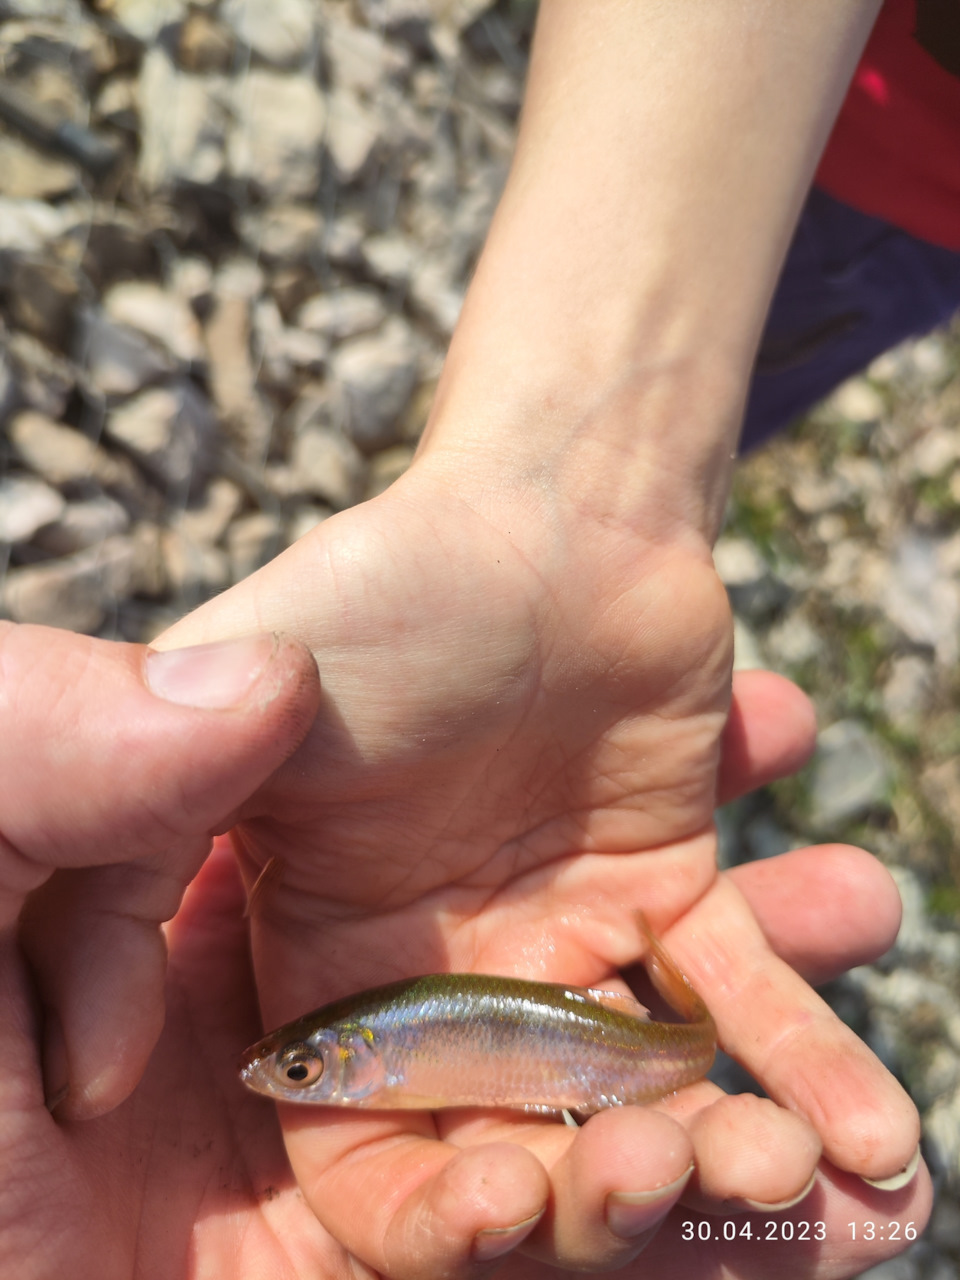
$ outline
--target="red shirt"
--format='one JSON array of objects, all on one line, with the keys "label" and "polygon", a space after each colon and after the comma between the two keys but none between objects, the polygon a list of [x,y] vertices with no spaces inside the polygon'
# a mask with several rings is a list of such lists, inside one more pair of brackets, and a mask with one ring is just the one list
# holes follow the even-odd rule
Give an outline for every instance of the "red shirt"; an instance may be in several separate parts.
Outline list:
[{"label": "red shirt", "polygon": [[816,176],[816,183],[834,197],[866,213],[880,217],[925,240],[960,252],[960,0],[886,0],[855,74]]}]

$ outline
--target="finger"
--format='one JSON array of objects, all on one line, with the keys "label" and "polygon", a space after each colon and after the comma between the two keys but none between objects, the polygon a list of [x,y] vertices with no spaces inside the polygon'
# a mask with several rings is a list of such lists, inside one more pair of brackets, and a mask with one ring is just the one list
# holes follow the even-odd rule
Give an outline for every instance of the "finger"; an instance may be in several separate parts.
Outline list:
[{"label": "finger", "polygon": [[168,656],[157,666],[142,647],[112,644],[51,629],[0,624],[0,923],[9,927],[32,889],[21,923],[22,947],[32,967],[47,1023],[49,1090],[71,1089],[65,1113],[80,1118],[114,1107],[134,1087],[162,1023],[163,948],[158,926],[175,912],[182,892],[207,852],[210,833],[226,824],[251,793],[292,752],[311,724],[318,702],[318,680],[311,654],[293,642],[263,636]]},{"label": "finger", "polygon": [[369,1266],[397,1280],[421,1280],[426,1276],[469,1279],[489,1273],[494,1263],[516,1249],[534,1228],[546,1205],[549,1191],[546,1172],[535,1156],[516,1143],[490,1142],[460,1150],[435,1138],[431,1117],[425,1113],[309,1114],[310,1108],[282,1105],[279,1109],[288,1155],[303,1195],[321,1223],[352,1253]]},{"label": "finger", "polygon": [[853,846],[830,845],[793,851],[779,856],[738,866],[727,873],[744,896],[773,951],[812,985],[823,983],[858,965],[872,963],[894,944],[901,919],[901,903],[893,876],[870,854]]},{"label": "finger", "polygon": [[546,1212],[521,1247],[522,1253],[570,1270],[618,1268],[642,1251],[684,1190],[693,1169],[693,1147],[685,1130],[665,1115],[648,1108],[626,1107],[599,1112],[576,1131],[555,1122],[534,1123],[507,1113],[478,1115],[476,1119],[453,1123],[447,1130],[450,1141],[467,1145],[494,1140],[522,1142],[548,1170],[552,1191]]},{"label": "finger", "polygon": [[804,765],[814,751],[816,740],[815,714],[810,700],[788,679],[767,671],[735,672],[731,706],[721,745],[721,761],[718,773],[718,804],[724,804],[775,779],[788,776]]},{"label": "finger", "polygon": [[787,964],[774,955],[731,879],[722,876],[667,938],[668,946],[706,1001],[716,1021],[722,1047],[745,1066],[775,1101],[805,1117],[819,1134],[826,1156],[840,1168],[870,1179],[887,1179],[899,1174],[913,1163],[919,1139],[919,1121],[915,1107],[898,1083],[867,1048]]},{"label": "finger", "polygon": [[728,1095],[710,1081],[704,1081],[657,1104],[659,1110],[686,1126],[697,1157],[695,1172],[683,1194],[683,1203],[694,1210],[713,1214],[752,1210],[779,1211],[800,1202],[811,1192],[822,1147],[817,1133],[804,1118],[775,1104],[772,1100],[750,1094]]}]

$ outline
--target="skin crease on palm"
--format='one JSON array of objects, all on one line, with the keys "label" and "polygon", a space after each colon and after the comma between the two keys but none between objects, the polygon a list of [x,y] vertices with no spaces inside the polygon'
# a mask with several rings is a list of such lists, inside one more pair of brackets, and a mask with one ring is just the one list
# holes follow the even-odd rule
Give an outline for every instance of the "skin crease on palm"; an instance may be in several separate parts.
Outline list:
[{"label": "skin crease on palm", "polygon": [[[167,934],[166,1020],[159,1042],[131,1096],[101,1118],[82,1120],[44,1108],[31,985],[51,1005],[58,975],[69,980],[58,992],[89,1010],[89,993],[68,982],[79,966],[64,938],[76,939],[61,903],[82,904],[87,879],[102,891],[105,852],[133,876],[102,895],[95,933],[103,977],[122,1003],[88,1030],[100,1063],[139,1005],[149,1006],[158,975],[139,967],[142,939],[111,935],[113,922],[155,918],[148,871],[202,860],[208,830],[229,825],[239,800],[300,740],[316,701],[302,661],[289,643],[279,654],[280,677],[256,684],[242,714],[185,711],[148,699],[134,677],[143,657],[138,650],[30,628],[0,630],[3,689],[31,688],[30,698],[3,702],[2,882],[14,899],[48,867],[62,867],[29,902],[24,942],[32,974],[6,931],[0,967],[4,1074],[0,1098],[0,1271],[36,1280],[59,1274],[108,1280],[209,1276],[353,1277],[374,1275],[321,1226],[288,1166],[273,1105],[245,1091],[236,1080],[236,1052],[260,1030],[243,910],[246,898],[225,839],[194,881]],[[540,1203],[552,1182],[548,1241],[533,1233],[526,1247],[584,1269],[627,1261],[647,1237],[618,1242],[602,1224],[603,1199],[610,1190],[650,1191],[685,1169],[691,1148],[668,1116],[684,1099],[679,1095],[657,1110],[631,1108],[594,1117],[577,1134],[551,1121],[477,1113],[443,1117],[365,1118],[395,1131],[374,1140],[348,1117],[330,1114],[328,1132],[308,1132],[318,1113],[290,1107],[315,1195],[337,1204],[336,1181],[344,1178],[344,1224],[362,1221],[364,1250],[390,1253],[387,1275],[478,1275],[490,1268],[465,1261],[470,1241],[439,1237],[436,1213],[447,1204],[448,1224],[506,1225],[526,1198]],[[899,906],[890,878],[869,856],[846,848],[822,848],[740,868],[710,889],[724,903],[716,924],[758,949],[751,961],[776,970],[777,962],[753,923],[790,964],[817,980],[884,951],[896,930]],[[699,1278],[724,1264],[735,1277],[769,1276],[772,1256],[785,1276],[844,1276],[891,1251],[890,1245],[851,1246],[845,1223],[883,1216],[923,1222],[931,1193],[924,1170],[903,1192],[881,1193],[823,1163],[812,1195],[776,1220],[823,1220],[828,1239],[816,1249],[726,1246],[720,1252],[682,1240],[685,1202],[670,1213],[634,1274]],[[800,693],[775,676],[742,676],[724,742],[721,800],[794,767],[810,746],[810,711]],[[402,913],[380,913],[380,926],[395,955],[410,948]],[[558,1273],[525,1253],[505,1262],[501,1274],[518,1279]],[[763,1126],[754,1115],[734,1146],[739,1159],[764,1163],[764,1149],[750,1155],[750,1136]],[[685,1092],[685,1107],[708,1112],[716,1094],[703,1084]],[[50,913],[60,942],[52,971],[43,923]],[[309,1163],[312,1144],[324,1146],[331,1165],[319,1171]],[[788,1155],[775,1117],[767,1139],[777,1141],[776,1168]],[[157,915],[168,909],[168,874],[159,877]],[[650,1227],[669,1209],[676,1192],[656,1204]],[[73,736],[78,749],[66,757],[56,745]],[[747,1222],[732,1202],[713,1208]],[[351,1152],[334,1161],[330,1138]],[[608,870],[632,855],[601,858]],[[704,1209],[703,1188],[687,1188]],[[123,988],[132,972],[143,989]],[[832,1063],[835,1089],[844,1076]]]}]

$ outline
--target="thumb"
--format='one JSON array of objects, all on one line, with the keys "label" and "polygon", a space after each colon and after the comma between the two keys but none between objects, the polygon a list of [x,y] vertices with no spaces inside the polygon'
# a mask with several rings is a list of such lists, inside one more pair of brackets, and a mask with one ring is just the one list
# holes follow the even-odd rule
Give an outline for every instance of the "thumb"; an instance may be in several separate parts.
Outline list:
[{"label": "thumb", "polygon": [[229,826],[238,808],[294,750],[306,734],[319,704],[319,679],[310,651],[292,640],[267,635],[161,653],[45,628],[0,624],[0,930],[19,926],[22,949],[31,966],[44,1016],[44,1070],[47,1095],[68,1093],[63,1112],[76,1118],[108,1111],[134,1089],[162,1026],[165,952],[160,924],[176,912],[182,893],[208,853],[211,833]]}]

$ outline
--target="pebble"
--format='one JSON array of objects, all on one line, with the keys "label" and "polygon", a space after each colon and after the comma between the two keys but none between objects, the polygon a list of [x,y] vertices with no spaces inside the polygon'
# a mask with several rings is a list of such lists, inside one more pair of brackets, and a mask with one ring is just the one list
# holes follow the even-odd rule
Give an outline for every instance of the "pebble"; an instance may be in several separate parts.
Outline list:
[{"label": "pebble", "polygon": [[216,432],[216,421],[209,405],[197,390],[189,382],[178,382],[144,392],[111,411],[106,418],[105,430],[109,439],[122,446],[155,481],[165,487],[172,497],[179,496],[181,501],[190,489],[202,482],[202,476],[210,467]]},{"label": "pebble", "polygon": [[62,513],[66,505],[62,495],[41,480],[28,476],[0,476],[0,543],[16,543],[29,541],[38,531],[58,518]]},{"label": "pebble", "polygon": [[418,359],[416,346],[407,325],[395,316],[376,334],[345,341],[334,353],[330,360],[331,375],[344,396],[347,432],[363,453],[372,453],[397,442],[399,421],[411,397],[418,378]]},{"label": "pebble", "polygon": [[844,720],[833,724],[819,734],[810,787],[810,823],[815,830],[828,833],[888,802],[892,780],[889,764],[877,739],[864,724],[854,720]]}]

